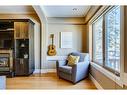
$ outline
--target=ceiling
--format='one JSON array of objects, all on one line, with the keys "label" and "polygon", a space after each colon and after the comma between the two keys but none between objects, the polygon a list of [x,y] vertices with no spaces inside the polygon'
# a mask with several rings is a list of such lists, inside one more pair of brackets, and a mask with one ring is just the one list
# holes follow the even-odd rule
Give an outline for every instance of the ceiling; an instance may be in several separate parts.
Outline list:
[{"label": "ceiling", "polygon": [[16,6],[0,6],[0,14],[35,14],[35,12],[32,6],[18,5]]},{"label": "ceiling", "polygon": [[90,8],[90,6],[43,6],[43,8],[42,8],[44,12],[44,13],[46,16],[47,17],[84,17],[86,15]]},{"label": "ceiling", "polygon": [[[90,8],[90,6],[42,6],[42,8],[46,17],[84,17],[86,15]],[[0,14],[36,14],[36,13],[33,8],[32,6],[19,5],[15,6],[17,5],[13,6],[0,6]]]}]

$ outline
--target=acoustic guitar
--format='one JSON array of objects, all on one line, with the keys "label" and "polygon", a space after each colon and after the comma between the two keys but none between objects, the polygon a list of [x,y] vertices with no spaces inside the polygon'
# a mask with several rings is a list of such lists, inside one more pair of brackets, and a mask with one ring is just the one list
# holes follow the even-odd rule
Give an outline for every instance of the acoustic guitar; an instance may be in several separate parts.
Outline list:
[{"label": "acoustic guitar", "polygon": [[51,56],[55,56],[56,54],[56,48],[54,44],[54,34],[51,34],[50,37],[52,40],[52,44],[48,46],[48,55]]}]

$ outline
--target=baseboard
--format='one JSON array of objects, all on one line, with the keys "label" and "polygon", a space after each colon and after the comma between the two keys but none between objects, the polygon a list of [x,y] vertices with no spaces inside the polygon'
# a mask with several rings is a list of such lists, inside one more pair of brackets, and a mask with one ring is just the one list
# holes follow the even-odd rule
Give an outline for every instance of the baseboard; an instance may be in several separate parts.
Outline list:
[{"label": "baseboard", "polygon": [[103,88],[101,86],[94,78],[91,74],[89,74],[89,78],[90,78],[97,88],[98,89],[102,90]]},{"label": "baseboard", "polygon": [[47,69],[47,72],[56,72],[56,69]]},{"label": "baseboard", "polygon": [[46,69],[35,69],[34,73],[33,71],[34,74],[39,73],[47,73]]},{"label": "baseboard", "polygon": [[34,74],[39,73],[45,73],[52,72],[56,72],[56,69],[40,69],[42,70],[38,69],[35,69],[34,73],[33,71]]}]

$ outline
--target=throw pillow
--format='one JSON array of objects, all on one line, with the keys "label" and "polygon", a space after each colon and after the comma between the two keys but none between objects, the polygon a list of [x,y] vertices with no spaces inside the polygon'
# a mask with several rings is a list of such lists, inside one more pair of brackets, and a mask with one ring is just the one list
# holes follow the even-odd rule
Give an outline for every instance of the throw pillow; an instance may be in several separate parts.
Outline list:
[{"label": "throw pillow", "polygon": [[79,62],[83,62],[84,60],[84,55],[79,52],[72,52],[70,55],[76,56],[80,56]]},{"label": "throw pillow", "polygon": [[68,64],[67,65],[71,66],[77,64],[79,61],[80,56],[77,56],[69,55],[67,61],[68,59]]}]

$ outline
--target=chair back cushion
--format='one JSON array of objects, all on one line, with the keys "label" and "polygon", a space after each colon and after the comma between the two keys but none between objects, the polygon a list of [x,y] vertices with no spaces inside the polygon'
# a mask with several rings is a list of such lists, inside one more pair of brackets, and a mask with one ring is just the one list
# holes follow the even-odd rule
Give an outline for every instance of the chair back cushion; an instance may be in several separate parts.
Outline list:
[{"label": "chair back cushion", "polygon": [[79,62],[80,56],[77,56],[69,55],[67,59],[68,60],[68,64],[67,65],[71,66],[77,64]]},{"label": "chair back cushion", "polygon": [[79,62],[83,62],[85,57],[82,53],[78,52],[73,52],[68,55],[79,56],[80,57],[79,60]]}]

